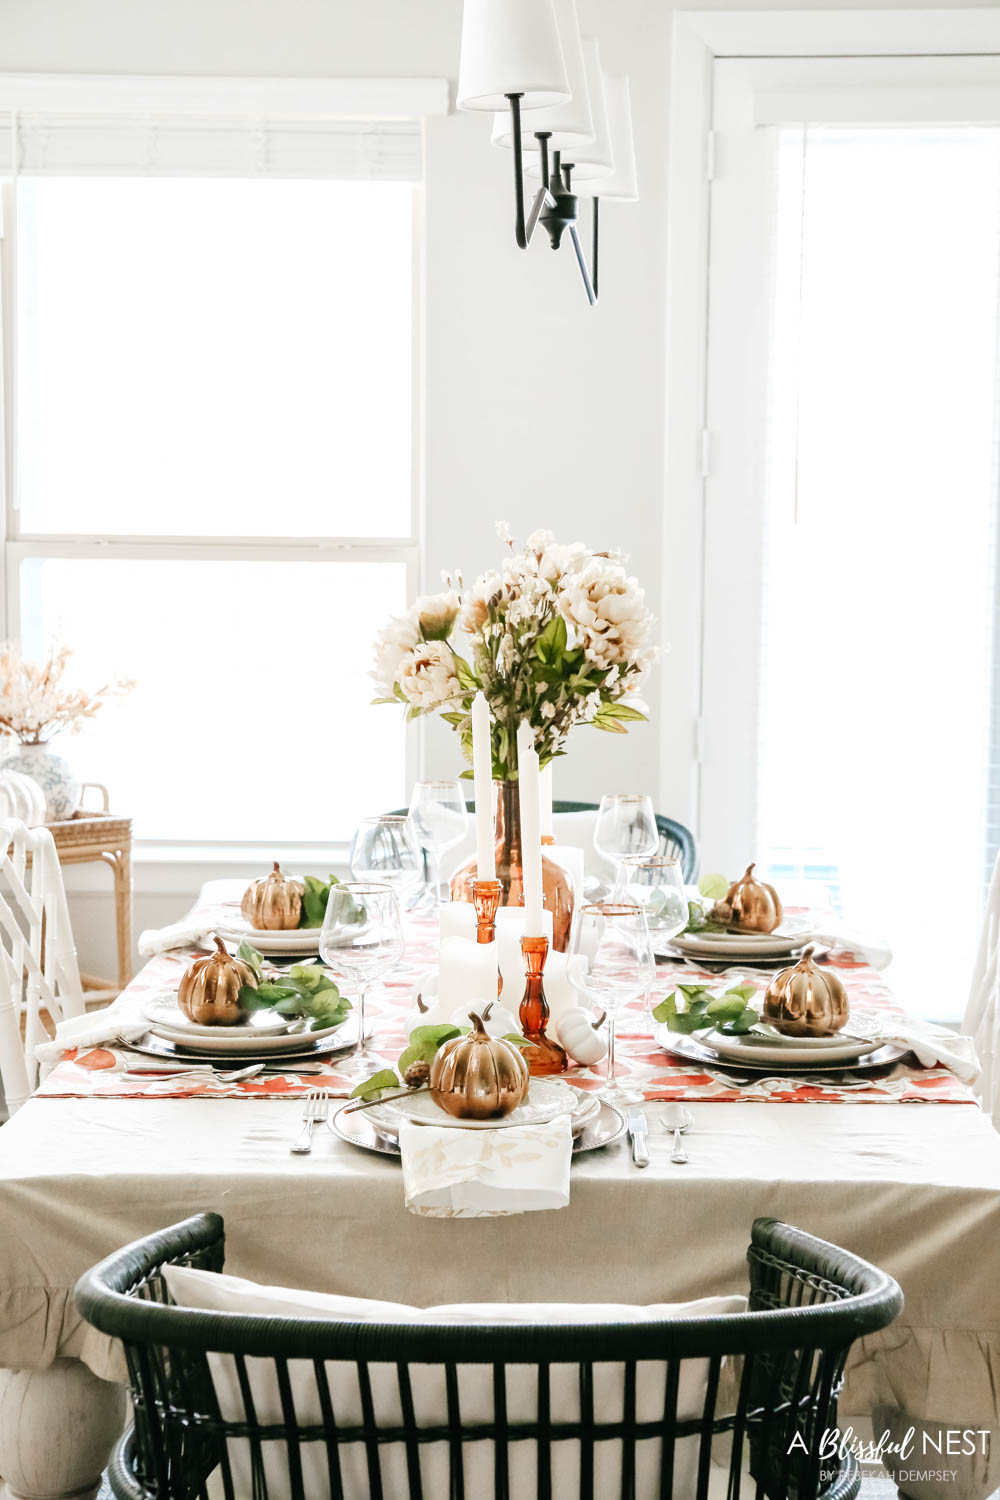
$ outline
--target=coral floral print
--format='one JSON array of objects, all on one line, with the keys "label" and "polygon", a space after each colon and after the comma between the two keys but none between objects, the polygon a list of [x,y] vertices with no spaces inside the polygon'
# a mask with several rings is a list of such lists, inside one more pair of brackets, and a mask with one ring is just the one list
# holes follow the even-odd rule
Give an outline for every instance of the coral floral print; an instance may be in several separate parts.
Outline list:
[{"label": "coral floral print", "polygon": [[[911,1056],[861,1089],[767,1079],[740,1089],[690,1062],[666,1052],[655,1039],[649,1009],[639,1004],[620,1015],[616,1037],[616,1069],[622,1081],[641,1089],[647,1100],[882,1103],[926,1101],[975,1102],[972,1093],[945,1068],[924,1069]],[[120,1071],[121,1057],[110,1047],[101,1047],[78,1053],[68,1051],[37,1090],[38,1096],[132,1098],[199,1097],[278,1098],[301,1095],[318,1086],[345,1097],[354,1084],[337,1071],[335,1058],[318,1073],[271,1075],[231,1084],[213,1075],[176,1077]],[[370,990],[366,1003],[373,1055],[390,1067],[406,1045],[409,1030],[419,1022],[413,999],[415,980],[438,960],[437,916],[421,912],[406,917],[406,949],[403,962],[383,984]],[[844,983],[852,1010],[877,1015],[905,1014],[879,973],[847,951],[835,951],[827,956]],[[125,998],[139,1008],[148,997],[175,989],[192,956],[188,953],[167,953],[153,958],[129,985]],[[714,977],[685,966],[660,964],[651,997],[653,1005],[680,982],[718,983]],[[596,1068],[573,1067],[566,1080],[588,1090],[601,1086],[603,1063]]]}]

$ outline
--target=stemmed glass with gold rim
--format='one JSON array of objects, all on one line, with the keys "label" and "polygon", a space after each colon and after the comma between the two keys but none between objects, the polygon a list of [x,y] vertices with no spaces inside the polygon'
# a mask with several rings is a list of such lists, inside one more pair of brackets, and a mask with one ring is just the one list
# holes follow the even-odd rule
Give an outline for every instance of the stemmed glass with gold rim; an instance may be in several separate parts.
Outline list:
[{"label": "stemmed glass with gold rim", "polygon": [[655,975],[655,962],[645,913],[639,904],[612,900],[579,907],[574,917],[570,943],[570,954],[585,959],[573,983],[588,996],[593,1006],[607,1012],[609,1045],[606,1086],[598,1093],[610,1102],[621,1105],[641,1102],[642,1094],[622,1088],[615,1076],[615,1034],[618,1013],[633,1001],[646,993]]}]

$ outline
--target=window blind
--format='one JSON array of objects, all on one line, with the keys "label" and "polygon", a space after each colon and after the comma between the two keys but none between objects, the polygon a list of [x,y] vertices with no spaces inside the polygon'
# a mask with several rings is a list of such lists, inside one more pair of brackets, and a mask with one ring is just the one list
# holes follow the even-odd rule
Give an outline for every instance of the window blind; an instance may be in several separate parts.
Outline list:
[{"label": "window blind", "polygon": [[14,119],[18,174],[28,176],[120,176],[326,178],[365,180],[419,181],[423,174],[422,130],[418,120],[369,121],[320,119],[198,118],[187,116],[138,116],[24,112]]}]

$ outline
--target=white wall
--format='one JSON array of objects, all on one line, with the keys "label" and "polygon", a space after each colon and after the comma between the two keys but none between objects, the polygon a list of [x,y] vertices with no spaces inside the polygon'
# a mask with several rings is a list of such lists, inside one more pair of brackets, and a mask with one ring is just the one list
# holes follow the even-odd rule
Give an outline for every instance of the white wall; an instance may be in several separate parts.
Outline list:
[{"label": "white wall", "polygon": [[[544,240],[519,253],[511,235],[510,157],[488,147],[489,118],[465,114],[432,121],[428,132],[426,265],[426,582],[434,587],[440,568],[460,565],[470,577],[496,557],[495,519],[507,519],[518,537],[543,524],[561,535],[628,550],[668,641],[673,633],[691,640],[690,592],[679,582],[660,588],[663,559],[671,580],[682,580],[698,559],[672,554],[670,501],[663,484],[667,87],[672,9],[660,0],[579,0],[581,21],[600,37],[603,63],[610,71],[631,73],[641,200],[637,205],[607,204],[602,217],[601,303],[590,311],[568,249],[553,256]],[[461,0],[3,0],[0,67],[9,71],[456,77]],[[624,739],[581,729],[558,770],[557,795],[590,798],[611,787],[650,790],[660,809],[690,821],[688,758],[695,709],[689,673],[667,655],[650,686],[653,720]],[[137,866],[136,927],[167,920],[196,888],[199,873],[189,867]],[[84,968],[108,967],[110,920],[97,871],[73,901]],[[453,740],[439,727],[427,731],[427,768],[432,774],[458,768]],[[774,9],[805,8],[805,0],[793,0]]]}]

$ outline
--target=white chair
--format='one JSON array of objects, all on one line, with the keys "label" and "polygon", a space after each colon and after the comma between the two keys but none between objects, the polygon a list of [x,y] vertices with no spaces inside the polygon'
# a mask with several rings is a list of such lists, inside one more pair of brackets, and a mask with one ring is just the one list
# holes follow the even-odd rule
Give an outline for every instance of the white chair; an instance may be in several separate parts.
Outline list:
[{"label": "white chair", "polygon": [[1000,854],[992,873],[967,1007],[961,1028],[962,1033],[974,1038],[982,1066],[979,1088],[983,1109],[1000,1129]]},{"label": "white chair", "polygon": [[[54,1023],[84,1012],[83,994],[60,865],[51,832],[42,826],[30,830],[17,819],[0,820],[0,1074],[8,1110],[12,1114],[36,1087],[40,1073],[34,1049],[46,1037],[40,1016],[44,1008]],[[24,1016],[24,1041],[20,1035]]]}]

